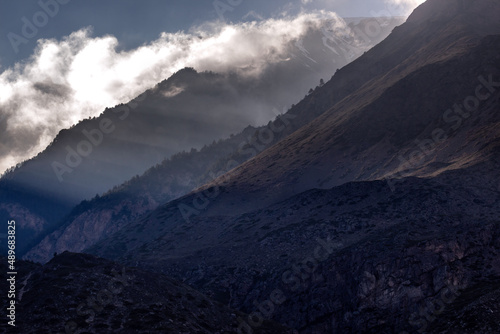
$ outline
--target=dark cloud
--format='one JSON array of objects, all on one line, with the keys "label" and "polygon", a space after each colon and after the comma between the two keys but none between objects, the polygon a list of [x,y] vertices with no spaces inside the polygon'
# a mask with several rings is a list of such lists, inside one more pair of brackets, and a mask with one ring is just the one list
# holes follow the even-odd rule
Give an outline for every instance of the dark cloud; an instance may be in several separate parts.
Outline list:
[{"label": "dark cloud", "polygon": [[49,95],[54,97],[57,98],[66,98],[70,95],[71,91],[69,87],[51,82],[37,82],[33,84],[33,89],[45,95]]}]

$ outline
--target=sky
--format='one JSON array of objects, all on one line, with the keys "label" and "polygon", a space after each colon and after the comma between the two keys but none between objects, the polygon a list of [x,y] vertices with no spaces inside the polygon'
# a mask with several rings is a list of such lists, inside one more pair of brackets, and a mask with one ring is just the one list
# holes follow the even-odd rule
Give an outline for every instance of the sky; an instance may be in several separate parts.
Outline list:
[{"label": "sky", "polygon": [[284,44],[300,37],[312,21],[335,17],[404,16],[424,0],[164,0],[26,0],[20,1],[0,0],[0,173],[12,166],[35,155],[46,147],[59,131],[72,125],[85,118],[99,115],[105,108],[124,103],[185,66],[191,66],[199,70],[225,71],[235,67],[244,67],[255,63],[271,50],[280,50]]}]

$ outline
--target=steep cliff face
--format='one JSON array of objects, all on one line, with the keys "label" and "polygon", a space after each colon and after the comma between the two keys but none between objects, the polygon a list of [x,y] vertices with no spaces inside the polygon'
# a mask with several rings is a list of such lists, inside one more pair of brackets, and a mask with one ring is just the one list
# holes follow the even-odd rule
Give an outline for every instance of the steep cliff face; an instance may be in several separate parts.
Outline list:
[{"label": "steep cliff face", "polygon": [[65,226],[46,236],[37,244],[35,250],[30,251],[23,257],[26,259],[43,263],[52,258],[54,253],[60,253],[69,249],[76,252],[79,252],[93,245],[100,240],[109,236],[116,232],[131,219],[135,219],[157,207],[158,203],[151,198],[148,199],[146,195],[142,195],[140,199],[134,199],[122,200],[116,206],[108,205],[105,209],[101,209],[92,211],[88,210],[78,215],[72,220],[72,224]]}]

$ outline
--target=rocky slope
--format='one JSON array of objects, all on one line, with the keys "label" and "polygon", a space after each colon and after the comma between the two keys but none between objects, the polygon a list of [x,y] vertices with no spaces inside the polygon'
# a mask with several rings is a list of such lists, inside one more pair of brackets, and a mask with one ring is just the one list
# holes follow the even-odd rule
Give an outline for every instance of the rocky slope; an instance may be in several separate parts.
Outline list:
[{"label": "rocky slope", "polygon": [[[240,320],[247,316],[240,312],[233,311],[213,301],[185,285],[172,280],[164,276],[132,268],[126,268],[111,262],[88,255],[65,252],[57,256],[50,262],[43,266],[22,262],[18,263],[18,302],[16,306],[17,327],[8,329],[8,333],[182,333],[235,333],[240,325]],[[284,327],[267,321],[258,333],[289,333]],[[6,259],[2,257],[2,288],[6,287]],[[7,329],[8,325],[2,320],[0,328]],[[4,308],[6,299],[2,299],[2,310]]]},{"label": "rocky slope", "polygon": [[[500,287],[500,264],[497,259],[500,248],[500,223],[498,219],[500,204],[499,179],[484,180],[481,175],[489,175],[500,167],[497,150],[496,161],[466,170],[447,172],[433,179],[408,178],[401,180],[393,193],[386,181],[350,183],[327,190],[312,190],[266,208],[236,216],[193,217],[189,223],[183,221],[175,206],[162,208],[137,225],[128,225],[112,238],[89,250],[94,253],[132,265],[137,265],[181,279],[220,301],[249,313],[261,312],[266,319],[273,319],[303,333],[326,332],[386,333],[405,330],[411,333],[426,325],[431,331],[452,322],[459,333],[476,333],[469,328],[481,328],[480,333],[494,333],[500,329],[497,325],[478,323],[471,317],[461,323],[447,313],[421,313],[421,309],[440,301],[440,294],[445,295],[446,311],[466,313],[493,305],[498,311],[499,299],[489,300],[488,294]],[[275,290],[281,291],[286,302],[274,303],[272,311],[262,312],[259,308],[260,303],[269,301]],[[150,240],[151,231],[155,231],[155,240]]]},{"label": "rocky slope", "polygon": [[[498,332],[498,324],[474,319],[483,309],[498,315],[497,290],[499,286],[498,242],[500,116],[500,26],[495,13],[500,12],[500,3],[490,0],[451,3],[444,11],[442,0],[429,0],[383,42],[340,71],[322,90],[335,102],[337,76],[352,79],[343,82],[347,94],[316,119],[242,165],[190,194],[156,209],[89,249],[93,253],[181,278],[219,300],[248,312],[255,310],[303,333],[338,331],[376,333],[407,331]],[[464,314],[464,319],[457,320],[456,314]]]},{"label": "rocky slope", "polygon": [[[480,149],[498,139],[498,108],[500,72],[500,26],[494,14],[499,10],[497,2],[488,2],[493,8],[484,11],[490,16],[479,15],[474,12],[483,6],[481,1],[474,1],[470,11],[464,12],[452,6],[449,11],[456,14],[450,18],[415,22],[412,15],[405,24],[397,28],[388,38],[339,72],[364,73],[357,88],[322,115],[287,138],[225,176],[225,191],[206,209],[215,215],[229,210],[240,213],[283,199],[292,194],[316,187],[330,187],[350,181],[397,177],[403,175],[426,176],[481,161]],[[202,191],[224,181],[220,179],[199,190]],[[227,203],[240,203],[229,208]],[[430,1],[423,6],[432,6],[434,2]]]}]

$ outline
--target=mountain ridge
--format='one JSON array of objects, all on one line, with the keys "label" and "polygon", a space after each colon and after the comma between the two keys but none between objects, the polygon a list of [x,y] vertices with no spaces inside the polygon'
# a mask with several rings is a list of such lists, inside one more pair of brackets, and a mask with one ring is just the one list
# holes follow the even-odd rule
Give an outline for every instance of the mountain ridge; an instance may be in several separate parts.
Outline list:
[{"label": "mountain ridge", "polygon": [[[269,316],[302,333],[327,332],[392,332],[416,330],[422,328],[446,328],[465,333],[496,333],[499,324],[474,322],[468,312],[476,312],[491,301],[493,315],[498,313],[498,301],[491,300],[487,286],[497,290],[500,282],[498,212],[499,195],[500,107],[500,24],[491,11],[484,17],[475,15],[476,10],[500,4],[487,0],[477,0],[467,8],[470,20],[466,21],[464,12],[452,12],[425,25],[410,21],[396,29],[387,39],[341,70],[320,89],[335,94],[332,88],[340,76],[353,71],[352,78],[366,78],[314,120],[225,175],[125,226],[119,232],[86,250],[101,256],[167,273],[239,309],[255,311],[255,303],[268,300],[273,289],[287,290],[287,302]],[[468,323],[460,323],[449,316],[426,318],[418,309],[435,302],[451,291],[460,296],[446,303],[447,311],[466,315]],[[319,239],[330,244],[332,253],[326,259],[311,261]],[[443,3],[438,0],[429,0],[424,8],[430,12]],[[430,149],[428,139],[434,140]]]},{"label": "mountain ridge", "polygon": [[[259,153],[314,119],[323,112],[333,103],[346,96],[354,87],[359,87],[359,75],[346,75],[340,70],[335,73],[336,79],[316,88],[302,100],[292,107],[286,112],[264,126],[255,129],[255,134],[251,137],[242,138],[234,152],[226,157],[221,157],[221,161],[214,164],[211,171],[201,171],[204,175],[204,182],[209,181],[226,172]],[[110,218],[102,217],[103,223],[97,222],[93,225],[99,224],[99,228],[83,228],[81,224],[90,225],[85,222],[76,221],[69,232],[72,236],[66,235],[61,237],[64,233],[62,229],[67,229],[65,221],[58,231],[43,240],[39,250],[33,249],[26,258],[46,262],[54,251],[60,252],[65,250],[80,251],[92,240],[94,242],[100,238],[93,231],[103,231],[107,229],[103,226],[108,226],[110,230],[115,230],[122,226],[123,220],[119,219],[118,224],[110,225]],[[80,231],[86,229],[92,236],[83,241],[83,234],[76,235],[75,231]],[[183,193],[179,192],[179,195],[183,195],[204,183],[193,183],[191,188],[185,188]],[[159,205],[161,201],[172,198],[164,198],[152,196]],[[71,241],[61,241],[57,247],[58,239],[66,239]],[[127,209],[135,210],[130,205],[126,205]],[[80,244],[75,243],[75,238],[79,238]],[[335,92],[334,96],[330,95],[331,90]],[[91,220],[96,221],[95,215]],[[164,186],[169,186],[167,181]],[[164,181],[158,180],[158,184]],[[145,202],[151,202],[148,198]],[[99,214],[94,211],[93,215]],[[65,247],[73,247],[68,249]]]},{"label": "mountain ridge", "polygon": [[[328,22],[324,31],[318,27],[309,29],[297,45],[290,44],[286,47],[291,56],[284,61],[271,66],[258,78],[242,76],[240,72],[218,74],[205,72],[196,74],[193,70],[179,71],[171,80],[167,79],[130,102],[105,110],[99,118],[85,120],[72,128],[61,131],[48,149],[3,176],[0,182],[0,215],[8,219],[16,218],[25,223],[19,236],[24,241],[20,249],[22,253],[46,232],[58,227],[61,221],[81,200],[88,200],[130,179],[175,153],[194,148],[201,149],[203,145],[238,132],[250,124],[267,122],[281,112],[281,108],[296,101],[297,97],[306,93],[310,86],[319,84],[322,73],[333,72],[336,66],[340,67],[389,32],[398,23],[400,19],[386,19],[378,35],[368,39],[354,35],[347,39],[336,39],[333,47],[325,42],[324,38],[335,38],[335,31],[328,31]],[[363,28],[368,24],[366,19],[351,25],[350,31]],[[349,43],[354,43],[357,47],[353,52]],[[351,53],[342,52],[343,48],[350,49]],[[32,224],[37,226],[38,230],[31,229]],[[295,80],[298,75],[302,80]]]}]

